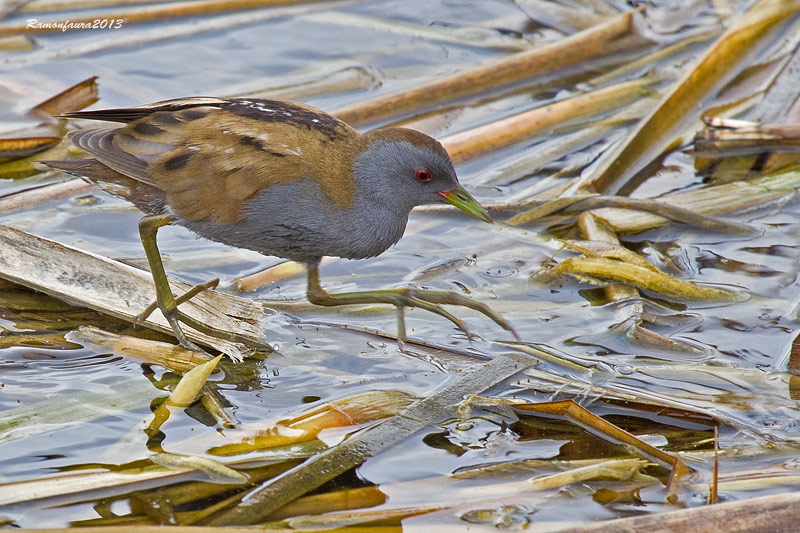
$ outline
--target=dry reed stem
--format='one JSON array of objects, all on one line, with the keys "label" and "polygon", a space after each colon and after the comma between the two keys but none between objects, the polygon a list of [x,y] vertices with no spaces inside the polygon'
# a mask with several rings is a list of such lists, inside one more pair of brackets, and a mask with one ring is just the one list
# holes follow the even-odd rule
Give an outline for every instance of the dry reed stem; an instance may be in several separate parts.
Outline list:
[{"label": "dry reed stem", "polygon": [[601,113],[627,104],[640,97],[648,94],[644,88],[658,80],[651,78],[645,78],[617,84],[573,97],[460,133],[443,138],[441,142],[455,163],[463,162],[529,138],[534,135],[572,120]]},{"label": "dry reed stem", "polygon": [[[618,247],[622,245],[614,233],[601,225],[595,217],[589,212],[584,212],[578,218],[578,225],[586,240],[608,243]],[[625,284],[614,284],[605,288],[605,294],[609,301],[617,301],[637,298],[639,294],[638,290]],[[642,312],[641,304],[633,304],[637,306],[636,315]]]},{"label": "dry reed stem", "polygon": [[639,450],[644,454],[672,466],[669,490],[674,494],[675,486],[690,470],[678,456],[670,454],[652,446],[624,430],[583,408],[572,400],[565,400],[521,405],[513,405],[514,409],[524,411],[565,416],[586,427],[591,428],[616,441],[625,443]]},{"label": "dry reed stem", "polygon": [[[678,206],[684,210],[693,211],[701,215],[718,216],[752,209],[761,205],[768,205],[787,201],[796,195],[796,191],[800,186],[800,169],[791,169],[769,175],[744,181],[738,181],[721,185],[708,186],[700,189],[667,195],[659,198],[658,202]],[[593,213],[617,233],[624,234],[636,233],[663,226],[668,223],[668,219],[660,214],[613,207],[592,209]]]},{"label": "dry reed stem", "polygon": [[61,137],[46,136],[40,137],[22,137],[0,138],[0,163],[11,161],[26,157],[48,149],[54,146],[61,141]]},{"label": "dry reed stem", "polygon": [[98,100],[97,76],[93,76],[76,84],[33,107],[32,112],[46,115],[47,116],[56,116],[65,113],[82,109],[90,105]]},{"label": "dry reed stem", "polygon": [[797,509],[800,504],[800,492],[792,492],[785,494],[773,494],[742,501],[730,502],[669,512],[612,520],[581,526],[570,527],[572,533],[632,533],[645,531],[649,533],[673,533],[677,531],[713,532],[724,531],[734,533],[792,532],[797,530]]},{"label": "dry reed stem", "polygon": [[532,76],[576,64],[597,56],[606,55],[619,49],[621,38],[632,35],[632,21],[635,10],[601,25],[571,36],[554,43],[511,55],[453,75],[397,92],[377,97],[370,100],[335,110],[333,114],[352,125],[363,125],[430,107],[466,96],[482,93],[493,88],[511,84]]},{"label": "dry reed stem", "polygon": [[[150,274],[115,261],[56,243],[7,226],[0,225],[0,276],[68,302],[95,310],[130,322],[156,298]],[[251,301],[211,290],[206,290],[182,305],[182,311],[191,313],[198,320],[214,327],[259,341],[263,335],[256,321],[263,316],[263,309]],[[243,347],[230,341],[208,336],[187,328],[187,334],[193,340],[215,348],[238,360],[244,356]],[[170,334],[172,330],[160,313],[153,313],[142,325]],[[182,293],[190,285],[170,280],[171,285]]]},{"label": "dry reed stem", "polygon": [[80,327],[71,337],[83,343],[92,344],[110,350],[114,353],[131,359],[153,364],[158,364],[177,372],[186,372],[194,368],[199,364],[210,361],[211,357],[207,354],[189,350],[174,344],[125,335],[119,335],[91,326]]},{"label": "dry reed stem", "polygon": [[696,156],[707,158],[720,158],[724,157],[759,154],[765,152],[800,152],[800,125],[794,124],[766,124],[723,129],[707,128],[699,131],[695,136],[694,145]]},{"label": "dry reed stem", "polygon": [[415,398],[397,391],[372,391],[332,401],[306,411],[294,417],[278,421],[273,425],[258,431],[255,435],[247,435],[239,442],[233,442],[211,448],[206,452],[212,455],[229,456],[316,440],[320,431],[326,429],[358,425],[395,415],[413,402]]},{"label": "dry reed stem", "polygon": [[662,152],[674,145],[675,136],[686,121],[698,119],[699,106],[711,92],[731,78],[744,57],[757,46],[762,36],[776,25],[791,20],[791,15],[800,9],[800,0],[761,0],[737,20],[708,50],[662,99],[650,115],[643,119],[615,150],[605,155],[604,163],[587,176],[584,183],[599,192],[616,193],[624,184]]},{"label": "dry reed stem", "polygon": [[[245,292],[257,290],[267,285],[302,275],[305,273],[305,265],[291,261],[284,261],[243,277],[233,280],[233,285],[240,291]],[[319,265],[323,266],[335,262],[338,258],[328,257],[324,257]]]},{"label": "dry reed stem", "polygon": [[549,271],[554,274],[567,274],[582,281],[601,280],[621,281],[627,284],[674,298],[682,300],[711,301],[736,301],[742,299],[735,293],[722,289],[699,285],[673,277],[662,272],[658,272],[638,266],[604,258],[571,257],[563,260]]},{"label": "dry reed stem", "polygon": [[79,179],[72,179],[65,181],[46,185],[38,187],[34,187],[12,194],[0,197],[0,213],[5,214],[24,209],[29,209],[42,203],[57,200],[74,196],[74,195],[94,190],[94,186]]},{"label": "dry reed stem", "polygon": [[16,35],[0,38],[0,51],[7,52],[15,52],[30,51],[36,49],[36,44],[31,37],[24,35]]},{"label": "dry reed stem", "polygon": [[369,486],[350,489],[339,490],[306,496],[294,502],[283,507],[266,518],[270,521],[281,520],[289,517],[305,515],[315,515],[332,512],[373,507],[386,503],[387,497],[377,486]]},{"label": "dry reed stem", "polygon": [[448,412],[467,395],[479,393],[537,362],[524,354],[501,354],[479,368],[471,369],[462,374],[459,379],[427,397],[414,403],[399,414],[359,433],[337,446],[319,454],[247,494],[243,502],[212,521],[212,525],[218,526],[256,523],[282,507],[366,460],[373,455],[398,443]]},{"label": "dry reed stem", "polygon": [[[623,248],[616,235],[596,218],[590,210],[578,216],[578,226],[589,241],[608,243],[617,248],[606,254],[595,254],[594,259],[599,259],[608,270],[615,273],[620,269],[631,269],[637,282],[615,283],[605,287],[604,291],[607,299],[612,302],[617,301],[626,302],[615,310],[615,314],[620,324],[626,327],[628,337],[642,345],[649,348],[664,349],[689,353],[697,353],[697,349],[685,343],[673,340],[651,331],[639,325],[644,309],[639,290],[635,287],[644,285],[649,289],[656,285],[653,280],[660,280],[658,287],[669,286],[677,286],[691,290],[697,287],[665,274],[639,256]],[[550,271],[560,271],[574,275],[580,280],[586,272],[578,273],[577,270],[588,269],[586,262],[594,263],[592,255],[584,261],[580,258],[567,259],[567,264],[560,264]],[[611,278],[615,280],[624,279],[622,275]],[[618,260],[611,263],[611,257]]]}]

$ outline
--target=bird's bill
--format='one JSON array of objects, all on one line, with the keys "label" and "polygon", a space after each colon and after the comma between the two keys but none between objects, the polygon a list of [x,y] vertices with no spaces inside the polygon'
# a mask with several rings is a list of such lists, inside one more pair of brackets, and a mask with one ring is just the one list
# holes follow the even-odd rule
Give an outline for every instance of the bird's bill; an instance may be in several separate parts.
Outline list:
[{"label": "bird's bill", "polygon": [[486,209],[482,206],[460,185],[454,189],[438,192],[443,197],[444,201],[454,206],[468,214],[488,223],[494,222]]}]

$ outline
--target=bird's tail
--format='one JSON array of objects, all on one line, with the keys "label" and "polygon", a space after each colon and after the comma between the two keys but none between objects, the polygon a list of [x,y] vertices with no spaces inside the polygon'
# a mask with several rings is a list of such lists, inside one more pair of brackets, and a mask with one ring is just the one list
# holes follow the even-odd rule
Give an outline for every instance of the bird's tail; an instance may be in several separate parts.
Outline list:
[{"label": "bird's tail", "polygon": [[113,195],[130,200],[131,196],[137,185],[135,180],[108,167],[95,159],[75,159],[71,160],[46,160],[38,162],[81,178],[95,185],[99,188]]}]

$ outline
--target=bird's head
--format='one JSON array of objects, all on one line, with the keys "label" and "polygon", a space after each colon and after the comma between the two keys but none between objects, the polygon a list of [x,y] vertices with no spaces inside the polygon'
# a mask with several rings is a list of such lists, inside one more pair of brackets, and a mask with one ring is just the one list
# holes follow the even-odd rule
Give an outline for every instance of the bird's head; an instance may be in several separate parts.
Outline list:
[{"label": "bird's head", "polygon": [[353,169],[356,187],[369,190],[383,202],[389,202],[399,209],[410,211],[414,206],[446,202],[485,222],[493,222],[488,213],[460,184],[449,156],[441,144],[431,137],[415,130],[403,128],[384,128],[371,131],[363,135],[354,160]]}]

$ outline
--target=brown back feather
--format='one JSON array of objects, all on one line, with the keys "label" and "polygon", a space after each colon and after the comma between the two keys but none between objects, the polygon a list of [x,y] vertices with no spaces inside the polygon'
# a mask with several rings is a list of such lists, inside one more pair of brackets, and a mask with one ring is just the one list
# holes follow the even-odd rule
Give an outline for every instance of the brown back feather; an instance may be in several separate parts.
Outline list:
[{"label": "brown back feather", "polygon": [[[315,180],[334,206],[342,208],[353,204],[355,193],[351,165],[359,144],[360,134],[342,122],[310,106],[279,101],[228,100],[226,104],[189,106],[188,99],[170,109],[153,105],[146,114],[115,130],[84,130],[72,133],[69,139],[111,169],[164,191],[168,203],[177,214],[188,220],[207,220],[220,224],[232,224],[237,221],[243,204],[260,190],[276,185],[293,183],[308,178]],[[144,111],[129,111],[130,116]]]}]

